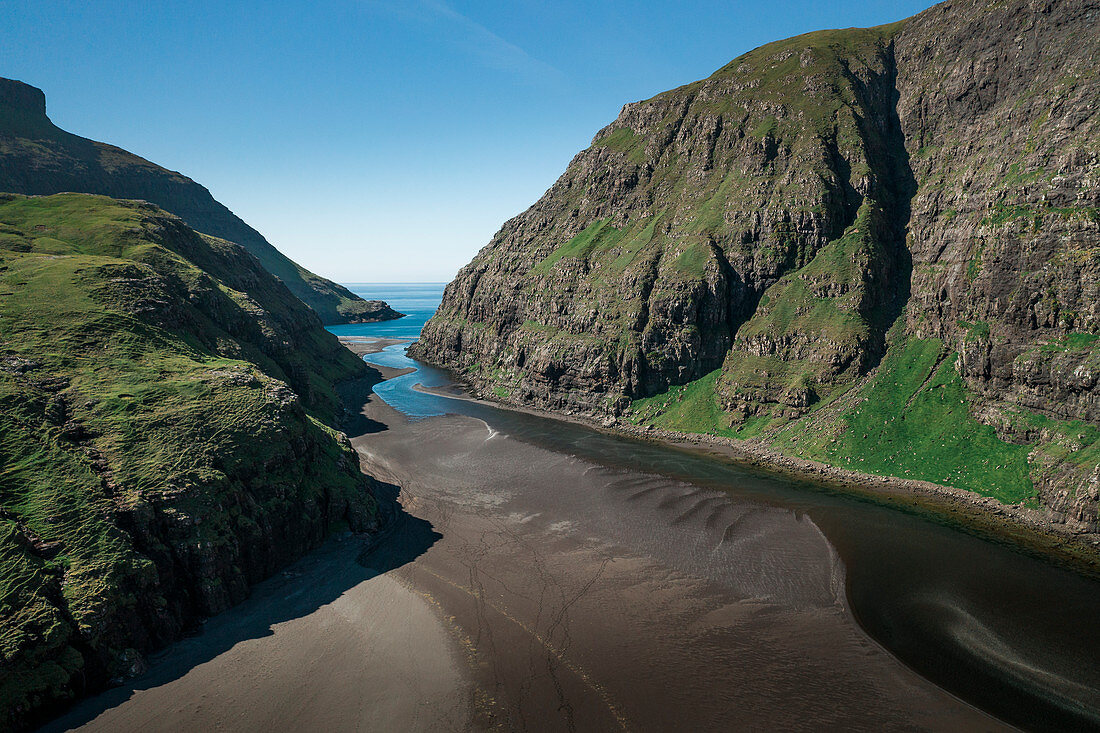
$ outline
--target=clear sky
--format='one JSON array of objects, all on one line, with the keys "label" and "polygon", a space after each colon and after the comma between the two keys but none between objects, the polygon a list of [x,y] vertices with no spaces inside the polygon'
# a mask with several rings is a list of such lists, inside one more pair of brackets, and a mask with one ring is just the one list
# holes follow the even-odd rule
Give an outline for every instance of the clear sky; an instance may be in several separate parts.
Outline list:
[{"label": "clear sky", "polygon": [[0,74],[43,88],[52,121],[71,132],[115,144],[196,179],[285,253],[313,271],[339,281],[447,281],[510,218],[533,203],[624,104],[706,76],[740,53],[773,40],[820,28],[876,25],[901,19],[932,5],[931,0],[771,0],[751,3],[702,0],[607,1],[315,0],[311,2],[0,0]]}]

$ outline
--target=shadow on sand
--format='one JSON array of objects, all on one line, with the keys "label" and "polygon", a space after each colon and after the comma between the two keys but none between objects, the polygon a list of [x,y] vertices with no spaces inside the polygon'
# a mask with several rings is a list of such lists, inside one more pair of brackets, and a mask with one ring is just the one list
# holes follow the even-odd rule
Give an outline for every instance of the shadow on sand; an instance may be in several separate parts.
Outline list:
[{"label": "shadow on sand", "polygon": [[388,426],[384,423],[371,419],[364,414],[365,406],[376,397],[373,391],[373,387],[382,381],[382,374],[373,367],[369,367],[370,371],[367,376],[338,385],[337,390],[344,405],[358,405],[363,407],[357,410],[349,410],[343,422],[343,431],[352,439],[365,435],[377,433],[388,430]]},{"label": "shadow on sand", "polygon": [[179,679],[196,667],[212,660],[242,642],[271,636],[275,625],[306,616],[331,603],[355,586],[415,560],[442,537],[429,522],[407,513],[397,501],[399,486],[376,482],[379,503],[386,517],[382,533],[367,540],[351,534],[330,538],[320,547],[282,571],[255,586],[246,601],[208,620],[197,635],[182,640],[149,658],[150,668],[145,674],[79,703],[65,714],[43,727],[41,731],[64,731],[86,724],[104,712],[125,702],[137,691],[155,688]]}]

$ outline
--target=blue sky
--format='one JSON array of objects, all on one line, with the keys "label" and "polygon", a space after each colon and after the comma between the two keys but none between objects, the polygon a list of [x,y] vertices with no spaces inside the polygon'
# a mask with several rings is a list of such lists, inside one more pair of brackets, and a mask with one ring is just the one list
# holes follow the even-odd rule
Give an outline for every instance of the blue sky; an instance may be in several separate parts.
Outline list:
[{"label": "blue sky", "polygon": [[293,259],[320,274],[341,281],[446,281],[510,218],[537,200],[599,129],[615,118],[622,105],[706,76],[734,57],[763,43],[812,30],[889,23],[929,7],[930,0],[889,2],[786,0],[752,3],[695,0],[640,2],[467,2],[435,0],[316,0],[312,2],[80,2],[0,0],[0,74],[44,88],[51,119],[71,132],[118,145],[197,180]]}]

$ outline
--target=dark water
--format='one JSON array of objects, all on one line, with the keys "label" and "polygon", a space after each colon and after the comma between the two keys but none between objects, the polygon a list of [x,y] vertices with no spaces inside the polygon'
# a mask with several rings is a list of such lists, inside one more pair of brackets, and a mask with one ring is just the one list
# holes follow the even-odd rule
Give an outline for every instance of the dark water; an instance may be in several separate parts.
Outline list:
[{"label": "dark water", "polygon": [[[808,483],[804,484],[696,453],[605,434],[585,427],[416,391],[415,384],[439,388],[451,384],[447,374],[404,357],[404,343],[368,357],[368,361],[393,367],[416,366],[417,372],[380,384],[377,391],[386,402],[409,416],[423,418],[449,413],[473,416],[511,437],[606,466],[660,474],[703,487],[721,489],[733,498],[803,512],[822,530],[843,561],[848,602],[864,629],[916,671],[966,700],[1007,721],[1035,730],[1100,730],[1100,585],[1015,551],[915,515],[842,496]],[[395,308],[409,312],[401,302],[422,304],[405,333],[418,329],[431,302],[437,303],[441,287],[415,286],[406,292],[389,285],[388,296],[381,296],[381,289],[361,288],[364,297],[386,297]],[[400,331],[400,322],[342,327],[341,334],[382,336],[379,326]]]}]

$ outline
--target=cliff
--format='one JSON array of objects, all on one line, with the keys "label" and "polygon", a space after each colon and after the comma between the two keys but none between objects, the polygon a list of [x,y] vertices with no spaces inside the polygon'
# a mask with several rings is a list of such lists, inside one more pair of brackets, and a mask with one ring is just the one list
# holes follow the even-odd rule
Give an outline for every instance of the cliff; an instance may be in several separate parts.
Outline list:
[{"label": "cliff", "polygon": [[348,439],[333,428],[341,411],[333,385],[363,375],[367,367],[323,328],[319,318],[237,244],[195,232],[180,219],[150,204],[79,194],[33,197],[0,195],[0,728],[26,726],[71,698],[142,671],[144,655],[194,629],[200,620],[246,598],[251,585],[315,547],[332,530],[370,531],[376,524],[376,502]]},{"label": "cliff", "polygon": [[960,0],[941,4],[905,21],[875,28],[816,32],[757,48],[702,80],[625,107],[535,205],[507,223],[451,284],[413,354],[461,372],[480,392],[503,400],[664,428],[750,440],[783,453],[869,473],[925,480],[975,491],[1005,502],[1046,509],[1049,519],[1079,532],[1096,532],[1100,487],[1100,178],[1100,133],[1097,123],[1100,10],[1085,0],[983,2]]},{"label": "cliff", "polygon": [[366,301],[339,285],[304,269],[279,252],[264,237],[212,197],[208,190],[186,176],[163,168],[117,147],[79,137],[59,129],[47,118],[45,97],[41,90],[17,81],[0,78],[0,191],[32,195],[46,195],[64,192],[100,194],[117,198],[146,200],[180,217],[198,231],[240,244],[258,259],[268,271],[280,278],[292,293],[316,311],[325,324],[369,322],[394,319],[402,316],[382,301]]}]

